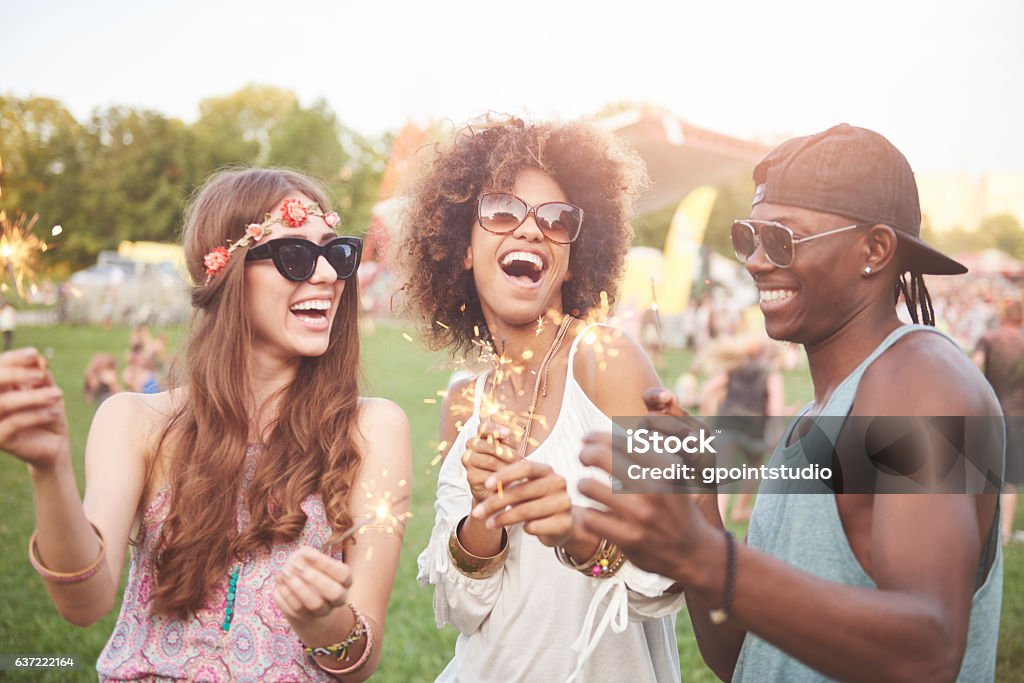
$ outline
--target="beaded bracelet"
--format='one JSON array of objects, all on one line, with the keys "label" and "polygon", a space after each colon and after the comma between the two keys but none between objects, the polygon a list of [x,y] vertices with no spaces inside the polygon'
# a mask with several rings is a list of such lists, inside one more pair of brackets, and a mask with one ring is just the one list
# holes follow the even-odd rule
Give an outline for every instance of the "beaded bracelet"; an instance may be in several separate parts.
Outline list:
[{"label": "beaded bracelet", "polygon": [[350,646],[355,642],[367,634],[368,627],[366,621],[351,603],[347,603],[354,617],[354,625],[349,635],[341,642],[323,647],[310,647],[302,643],[304,650],[307,655],[316,656],[329,656],[333,657],[338,661],[347,660]]},{"label": "beaded bracelet", "polygon": [[572,560],[563,547],[555,546],[555,555],[561,563],[566,566],[580,572],[589,577],[602,579],[609,578],[615,574],[625,562],[625,557],[616,545],[603,538],[593,556],[585,562],[577,563]]},{"label": "beaded bracelet", "polygon": [[361,656],[352,666],[341,669],[333,669],[324,665],[317,660],[314,660],[319,668],[328,673],[335,675],[342,675],[352,673],[358,670],[364,666],[368,660],[373,648],[374,642],[372,629],[366,619],[353,608],[353,612],[358,615],[358,620],[367,640],[365,648]]},{"label": "beaded bracelet", "polygon": [[38,532],[34,531],[30,538],[28,553],[30,563],[34,570],[44,579],[54,583],[63,584],[72,584],[82,582],[90,578],[98,572],[102,565],[105,557],[105,544],[100,530],[94,525],[90,523],[100,543],[100,551],[95,561],[87,567],[79,571],[68,573],[51,570],[44,566],[38,556],[37,538]]}]

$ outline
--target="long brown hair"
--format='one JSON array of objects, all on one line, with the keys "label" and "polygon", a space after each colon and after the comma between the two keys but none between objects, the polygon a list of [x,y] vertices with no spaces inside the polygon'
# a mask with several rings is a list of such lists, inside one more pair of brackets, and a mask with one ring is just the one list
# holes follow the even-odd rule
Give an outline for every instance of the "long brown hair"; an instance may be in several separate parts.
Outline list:
[{"label": "long brown hair", "polygon": [[203,605],[215,584],[226,576],[235,560],[298,537],[307,519],[299,504],[310,494],[319,493],[334,532],[325,549],[337,549],[339,534],[353,522],[347,511],[351,484],[362,460],[353,440],[358,408],[358,291],[356,278],[347,281],[332,327],[328,349],[322,356],[301,358],[295,379],[267,402],[281,407],[244,500],[251,520],[245,529],[237,531],[236,513],[243,462],[253,422],[250,364],[252,334],[247,310],[260,303],[246,300],[243,251],[236,251],[225,268],[207,285],[202,257],[213,249],[239,239],[249,223],[258,222],[291,192],[306,194],[326,212],[330,210],[326,193],[316,182],[300,174],[280,169],[235,169],[216,173],[199,189],[186,212],[183,234],[186,264],[193,282],[190,329],[175,371],[188,396],[169,421],[150,464],[159,459],[170,486],[170,509],[159,536],[153,604],[154,611],[183,618]]}]

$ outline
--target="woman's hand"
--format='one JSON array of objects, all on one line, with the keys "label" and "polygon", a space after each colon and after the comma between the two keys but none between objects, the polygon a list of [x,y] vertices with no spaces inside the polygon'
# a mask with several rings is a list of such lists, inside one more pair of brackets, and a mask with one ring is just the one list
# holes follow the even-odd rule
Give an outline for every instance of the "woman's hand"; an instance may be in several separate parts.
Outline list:
[{"label": "woman's hand", "polygon": [[63,458],[69,458],[68,427],[60,388],[56,386],[46,367],[46,359],[31,347],[0,354],[0,448],[38,469],[51,469]]},{"label": "woman's hand", "polygon": [[290,555],[277,579],[273,594],[274,603],[297,631],[303,626],[328,616],[337,608],[345,605],[352,582],[352,572],[346,564],[308,546],[303,546]]},{"label": "woman's hand", "polygon": [[[537,537],[545,546],[563,546],[574,557],[590,557],[596,549],[600,539],[583,529],[579,516],[568,495],[566,481],[548,465],[528,460],[521,460],[498,470],[484,483],[490,495],[473,509],[473,517],[486,520],[488,528],[505,527],[524,522],[524,531]],[[499,481],[502,486],[501,495],[496,493]]]},{"label": "woman's hand", "polygon": [[492,493],[485,484],[487,480],[516,457],[509,445],[513,433],[508,428],[490,421],[486,421],[481,424],[476,436],[468,439],[466,450],[462,458],[466,470],[474,507],[487,498]]}]

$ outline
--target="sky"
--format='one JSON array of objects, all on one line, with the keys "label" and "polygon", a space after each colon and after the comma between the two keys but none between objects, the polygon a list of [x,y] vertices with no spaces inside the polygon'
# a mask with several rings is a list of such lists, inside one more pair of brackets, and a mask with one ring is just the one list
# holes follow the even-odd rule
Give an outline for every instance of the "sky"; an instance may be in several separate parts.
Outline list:
[{"label": "sky", "polygon": [[917,172],[1024,173],[1024,4],[1018,0],[854,1],[815,0],[713,1],[660,0],[430,1],[235,2],[148,0],[116,1],[0,0],[0,93],[22,97],[37,95],[60,99],[80,121],[98,107],[122,105],[153,109],[188,122],[196,120],[202,98],[226,95],[252,82],[292,89],[306,106],[323,97],[345,125],[369,136],[398,128],[406,121],[450,120],[457,124],[488,111],[561,119],[589,115],[611,102],[641,102],[665,108],[688,122],[727,134],[770,142],[818,131],[842,121],[878,130],[902,149]]}]

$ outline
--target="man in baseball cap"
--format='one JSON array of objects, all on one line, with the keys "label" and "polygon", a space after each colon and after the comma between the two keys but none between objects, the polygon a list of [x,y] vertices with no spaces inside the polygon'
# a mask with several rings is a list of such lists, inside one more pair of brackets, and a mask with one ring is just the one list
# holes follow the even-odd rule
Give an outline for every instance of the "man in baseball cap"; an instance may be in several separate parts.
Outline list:
[{"label": "man in baseball cap", "polygon": [[[902,295],[913,321],[934,325],[934,315],[923,274],[950,275],[967,273],[966,267],[927,244],[920,237],[921,216],[918,192],[913,172],[904,155],[883,136],[867,129],[841,124],[817,134],[788,140],[771,151],[754,169],[755,192],[752,206],[777,204],[841,217],[857,227],[888,226],[896,240],[893,268],[898,276],[895,286],[897,296]],[[791,240],[774,226],[760,224],[755,220],[738,220],[732,226],[732,240],[738,258],[745,262],[752,254],[757,242],[767,234],[767,257],[778,262],[783,249],[789,249]],[[867,263],[865,276],[871,276],[873,266]]]},{"label": "man in baseball cap", "polygon": [[909,271],[925,274],[951,275],[967,273],[967,268],[920,240],[921,213],[917,187],[911,167],[902,153],[880,134],[867,129],[841,124],[817,134],[788,140],[774,149],[754,169],[755,190],[754,205],[764,202],[794,206],[843,216],[864,223],[888,225],[896,231],[899,251]]},{"label": "man in baseball cap", "polygon": [[[998,535],[998,490],[1003,460],[1002,425],[998,418],[980,421],[986,436],[964,447],[972,464],[983,463],[988,483],[942,495],[880,494],[833,479],[807,493],[795,483],[763,477],[745,545],[724,529],[713,495],[619,494],[593,479],[582,482],[579,490],[608,508],[585,510],[582,523],[592,532],[617,544],[633,564],[675,579],[683,590],[703,658],[719,677],[736,681],[914,680],[993,681],[1002,587],[1002,558]],[[750,217],[734,221],[731,234],[734,250],[756,283],[768,335],[805,346],[815,397],[790,424],[766,467],[770,470],[816,463],[835,464],[835,453],[846,448],[860,465],[873,466],[875,452],[857,430],[884,417],[923,427],[898,443],[897,458],[916,467],[911,472],[931,471],[946,451],[929,427],[937,416],[999,416],[999,407],[983,376],[951,339],[936,331],[924,274],[964,274],[966,268],[921,241],[918,192],[908,161],[887,139],[872,131],[843,124],[817,134],[786,141],[770,152],[754,169],[755,193]],[[694,429],[669,391],[654,387],[644,395],[651,414],[678,416],[679,430]],[[593,434],[585,440],[581,461],[611,471],[614,443],[608,435]],[[916,324],[904,325],[897,316],[894,293],[903,296]]]}]

